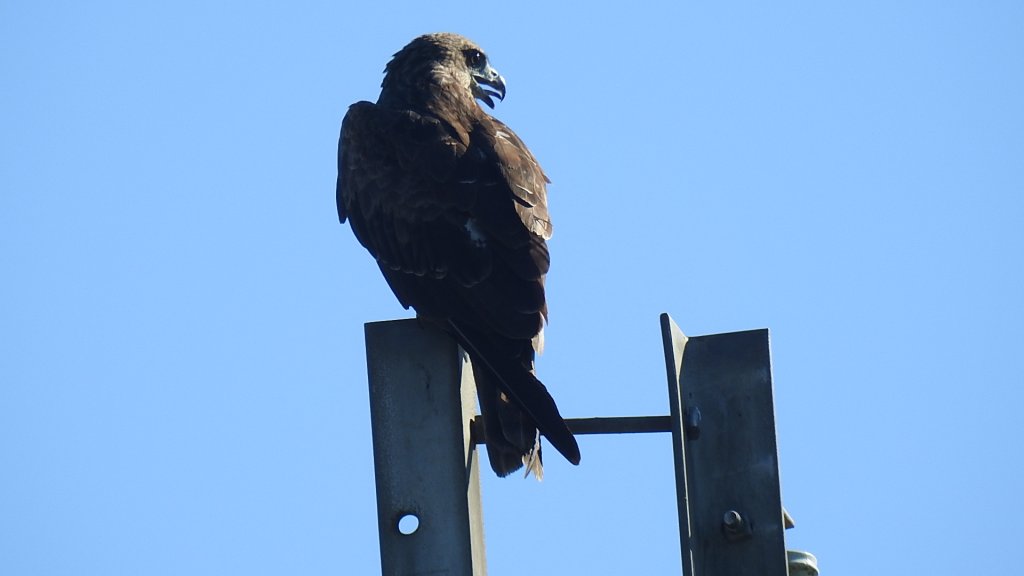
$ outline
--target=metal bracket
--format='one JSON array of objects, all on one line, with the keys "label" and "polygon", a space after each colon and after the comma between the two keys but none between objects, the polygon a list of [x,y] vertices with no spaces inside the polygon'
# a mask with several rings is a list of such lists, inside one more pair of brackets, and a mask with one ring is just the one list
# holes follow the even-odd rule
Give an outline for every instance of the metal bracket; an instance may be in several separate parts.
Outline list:
[{"label": "metal bracket", "polygon": [[768,330],[757,330],[687,338],[666,313],[661,316],[673,429],[683,573],[687,576],[737,576],[750,573],[753,566],[761,576],[787,576],[787,566],[774,418]]},{"label": "metal bracket", "polygon": [[[740,576],[754,571],[763,576],[787,576],[787,565],[778,468],[768,330],[686,337],[666,313],[661,319],[669,392],[670,416],[567,419],[575,434],[672,432],[683,571],[684,576]],[[383,576],[436,573],[469,576],[486,575],[476,444],[483,439],[475,418],[476,392],[467,360],[453,340],[435,328],[410,320],[365,324],[382,567]]]}]

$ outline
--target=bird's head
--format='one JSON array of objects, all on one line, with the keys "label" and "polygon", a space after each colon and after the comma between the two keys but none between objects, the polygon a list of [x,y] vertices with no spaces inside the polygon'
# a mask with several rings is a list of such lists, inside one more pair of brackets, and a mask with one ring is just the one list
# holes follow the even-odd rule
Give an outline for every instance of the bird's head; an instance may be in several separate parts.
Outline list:
[{"label": "bird's head", "polygon": [[505,83],[501,75],[491,66],[487,57],[480,47],[465,37],[451,33],[436,33],[421,36],[415,39],[396,54],[386,68],[382,94],[397,88],[399,92],[408,93],[410,89],[426,92],[436,97],[445,95],[473,99],[478,99],[493,108],[495,98],[503,100],[505,96]]}]

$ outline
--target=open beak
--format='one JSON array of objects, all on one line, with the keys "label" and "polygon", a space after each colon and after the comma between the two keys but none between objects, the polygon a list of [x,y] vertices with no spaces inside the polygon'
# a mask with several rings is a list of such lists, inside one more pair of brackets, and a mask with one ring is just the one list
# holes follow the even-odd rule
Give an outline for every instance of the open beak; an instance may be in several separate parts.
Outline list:
[{"label": "open beak", "polygon": [[482,72],[472,74],[474,82],[472,89],[473,95],[491,108],[494,108],[493,96],[503,101],[506,93],[506,89],[504,80],[499,73],[488,64]]}]

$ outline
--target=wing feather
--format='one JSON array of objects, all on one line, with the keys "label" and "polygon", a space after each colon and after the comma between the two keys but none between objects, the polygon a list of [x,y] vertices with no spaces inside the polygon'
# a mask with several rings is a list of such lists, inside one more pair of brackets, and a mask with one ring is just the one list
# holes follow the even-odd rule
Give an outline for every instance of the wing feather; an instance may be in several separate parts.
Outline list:
[{"label": "wing feather", "polygon": [[360,102],[350,108],[343,121],[339,151],[339,174],[336,192],[339,218],[342,222],[349,221],[358,240],[385,268],[410,274],[435,278],[451,276],[461,283],[472,285],[486,277],[491,268],[491,254],[477,243],[472,242],[465,225],[473,199],[469,191],[451,187],[450,182],[460,155],[465,153],[465,147],[449,135],[440,121],[411,112],[382,109],[369,102]]}]

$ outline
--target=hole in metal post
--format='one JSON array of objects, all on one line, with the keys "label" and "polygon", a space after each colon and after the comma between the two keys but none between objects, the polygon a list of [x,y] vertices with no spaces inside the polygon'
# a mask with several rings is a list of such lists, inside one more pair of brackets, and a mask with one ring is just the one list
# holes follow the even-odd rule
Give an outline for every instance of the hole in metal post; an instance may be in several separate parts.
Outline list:
[{"label": "hole in metal post", "polygon": [[415,514],[409,513],[401,515],[397,523],[397,527],[399,532],[404,535],[410,535],[414,533],[418,530],[420,522],[418,517]]}]

